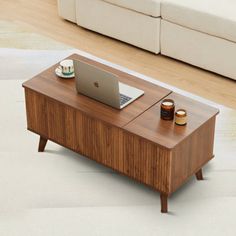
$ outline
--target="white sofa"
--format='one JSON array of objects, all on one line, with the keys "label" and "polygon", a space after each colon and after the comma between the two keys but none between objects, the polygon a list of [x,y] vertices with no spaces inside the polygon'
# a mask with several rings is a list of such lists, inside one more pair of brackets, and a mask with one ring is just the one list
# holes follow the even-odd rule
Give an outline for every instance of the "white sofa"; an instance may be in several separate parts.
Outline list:
[{"label": "white sofa", "polygon": [[58,0],[59,15],[65,19],[74,22],[83,27],[120,40],[152,52],[157,54],[160,53],[220,74],[236,80],[236,0]]}]

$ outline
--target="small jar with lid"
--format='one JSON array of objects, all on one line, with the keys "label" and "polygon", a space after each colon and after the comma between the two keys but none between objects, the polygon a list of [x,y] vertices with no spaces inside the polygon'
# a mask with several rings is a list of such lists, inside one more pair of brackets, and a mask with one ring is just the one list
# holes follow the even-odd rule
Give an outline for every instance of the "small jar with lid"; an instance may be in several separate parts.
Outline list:
[{"label": "small jar with lid", "polygon": [[172,120],[174,119],[175,105],[174,101],[171,99],[164,99],[161,104],[161,119],[166,120]]},{"label": "small jar with lid", "polygon": [[187,124],[187,113],[185,109],[178,109],[175,113],[175,123],[176,125],[183,126]]}]

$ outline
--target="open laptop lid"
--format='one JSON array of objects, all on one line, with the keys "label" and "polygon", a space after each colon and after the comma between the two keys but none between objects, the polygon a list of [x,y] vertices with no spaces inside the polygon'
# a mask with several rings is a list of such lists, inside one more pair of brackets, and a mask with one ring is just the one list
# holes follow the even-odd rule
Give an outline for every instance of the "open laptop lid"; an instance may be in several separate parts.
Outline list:
[{"label": "open laptop lid", "polygon": [[76,82],[76,88],[78,92],[92,98],[111,106],[119,109],[120,107],[119,84],[117,76],[111,73],[101,69],[97,67],[81,61],[74,60],[74,66]]}]

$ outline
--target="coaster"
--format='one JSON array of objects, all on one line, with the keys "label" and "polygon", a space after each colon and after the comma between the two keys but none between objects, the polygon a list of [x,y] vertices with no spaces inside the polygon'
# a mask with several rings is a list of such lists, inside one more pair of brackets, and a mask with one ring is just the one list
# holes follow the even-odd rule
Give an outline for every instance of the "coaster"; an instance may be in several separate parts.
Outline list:
[{"label": "coaster", "polygon": [[74,78],[75,76],[75,74],[74,73],[70,75],[64,75],[62,72],[60,67],[57,67],[55,70],[56,75],[61,78],[69,79],[70,78]]}]

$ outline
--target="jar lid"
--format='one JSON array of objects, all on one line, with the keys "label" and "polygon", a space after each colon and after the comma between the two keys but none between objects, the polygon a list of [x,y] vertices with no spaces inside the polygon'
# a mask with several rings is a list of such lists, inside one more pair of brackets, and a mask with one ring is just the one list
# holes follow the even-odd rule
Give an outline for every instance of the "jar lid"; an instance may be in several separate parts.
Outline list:
[{"label": "jar lid", "polygon": [[178,109],[175,113],[176,116],[179,117],[183,117],[187,116],[187,113],[185,109]]},{"label": "jar lid", "polygon": [[174,100],[170,99],[164,99],[161,104],[162,105],[166,107],[173,107],[175,103],[174,104]]}]

